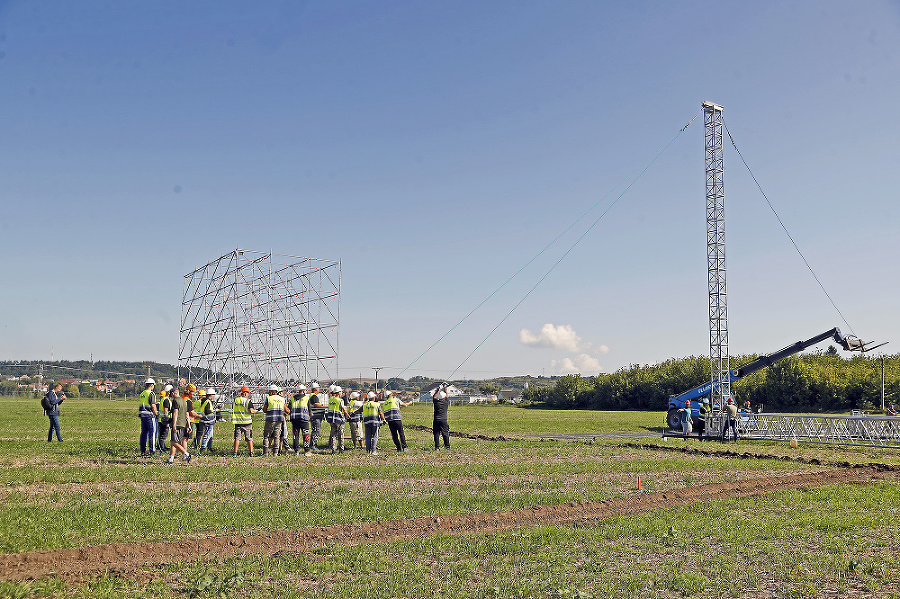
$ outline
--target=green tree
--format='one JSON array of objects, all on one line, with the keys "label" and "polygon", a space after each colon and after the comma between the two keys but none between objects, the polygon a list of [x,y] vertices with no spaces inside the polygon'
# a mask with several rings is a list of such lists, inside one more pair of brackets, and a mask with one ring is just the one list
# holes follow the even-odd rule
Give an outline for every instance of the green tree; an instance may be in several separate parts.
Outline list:
[{"label": "green tree", "polygon": [[477,387],[481,394],[486,395],[495,395],[499,393],[501,389],[501,385],[494,383],[490,383],[486,382]]}]

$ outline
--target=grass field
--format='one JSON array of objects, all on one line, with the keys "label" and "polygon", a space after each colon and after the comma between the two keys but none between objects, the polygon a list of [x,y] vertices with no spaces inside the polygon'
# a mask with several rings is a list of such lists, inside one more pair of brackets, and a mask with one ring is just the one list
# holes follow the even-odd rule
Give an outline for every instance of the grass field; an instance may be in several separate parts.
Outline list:
[{"label": "grass field", "polygon": [[[433,452],[430,432],[406,430],[411,452],[397,455],[384,429],[378,457],[352,451],[339,456],[230,458],[231,425],[218,424],[215,445],[229,453],[165,467],[161,458],[139,458],[137,406],[133,401],[69,400],[63,404],[61,422],[65,443],[46,443],[47,420],[36,401],[0,397],[0,553],[14,553],[125,542],[177,540],[222,535],[248,535],[349,522],[389,522],[401,518],[503,511],[521,507],[638,497],[637,476],[645,493],[826,468],[797,461],[674,453],[667,448],[685,441],[643,440],[650,448],[623,447],[625,440],[543,441],[525,438],[498,442],[454,438],[451,452]],[[432,534],[409,540],[348,546],[337,539],[314,551],[229,558],[202,556],[157,567],[151,576],[92,576],[82,579],[49,577],[28,581],[0,580],[0,597],[273,597],[619,597],[764,597],[899,596],[900,580],[893,565],[900,555],[893,509],[900,499],[900,486],[892,478],[868,484],[830,485],[737,498],[711,496],[695,504],[610,518],[588,526],[546,526],[487,534]],[[498,406],[464,406],[451,409],[452,431],[506,437],[560,433],[630,433],[662,430],[663,413],[547,411]],[[794,451],[782,443],[729,444],[728,449],[775,456],[810,457],[832,462],[900,464],[900,455],[890,450],[804,446]],[[430,405],[404,409],[404,423],[430,426]]]}]

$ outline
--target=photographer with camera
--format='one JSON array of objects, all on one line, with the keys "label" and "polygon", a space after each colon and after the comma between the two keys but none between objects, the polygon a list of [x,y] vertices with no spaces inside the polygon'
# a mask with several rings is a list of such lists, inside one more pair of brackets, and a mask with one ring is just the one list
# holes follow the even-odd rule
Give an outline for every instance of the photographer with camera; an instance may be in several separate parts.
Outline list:
[{"label": "photographer with camera", "polygon": [[58,441],[62,443],[59,420],[59,406],[66,398],[65,394],[61,393],[62,389],[62,385],[58,383],[43,397],[42,406],[50,421],[50,427],[48,433],[48,442],[52,442],[52,437],[55,430]]},{"label": "photographer with camera", "polygon": [[450,404],[449,387],[449,383],[441,383],[434,388],[431,394],[434,409],[433,424],[433,431],[435,447],[436,451],[440,449],[440,441],[443,440],[444,449],[450,449],[449,433],[448,410]]}]

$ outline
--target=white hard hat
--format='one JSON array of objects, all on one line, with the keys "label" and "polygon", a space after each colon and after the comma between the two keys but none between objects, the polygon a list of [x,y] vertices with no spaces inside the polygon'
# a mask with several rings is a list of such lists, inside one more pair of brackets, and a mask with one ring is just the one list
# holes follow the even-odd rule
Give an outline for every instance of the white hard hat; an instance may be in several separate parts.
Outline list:
[{"label": "white hard hat", "polygon": [[311,385],[311,389],[320,389],[320,384],[317,382],[313,382]]},{"label": "white hard hat", "polygon": [[211,395],[216,395],[216,392],[214,388],[207,388],[206,393],[208,396]]},{"label": "white hard hat", "polygon": [[304,384],[300,384],[298,387],[299,392],[300,391],[304,391],[308,389],[307,388]]},{"label": "white hard hat", "polygon": [[350,399],[356,399],[359,397],[359,393],[355,391],[350,394]]},{"label": "white hard hat", "polygon": [[168,392],[173,390],[174,387],[170,384],[167,384],[164,389],[168,394]]},{"label": "white hard hat", "polygon": [[374,399],[376,396],[376,394],[372,391],[371,391],[366,394],[367,399]]},{"label": "white hard hat", "polygon": [[336,385],[332,385],[330,390],[332,394],[333,393],[339,393],[343,390],[342,389],[341,387]]},{"label": "white hard hat", "polygon": [[384,397],[388,397],[392,395],[392,392],[388,390],[387,390],[385,391],[384,392]]},{"label": "white hard hat", "polygon": [[277,385],[273,384],[271,384],[268,388],[269,391],[275,391],[275,392],[279,391],[279,387]]},{"label": "white hard hat", "polygon": [[146,379],[145,384],[155,384],[155,380],[151,378],[147,378],[149,379]]}]

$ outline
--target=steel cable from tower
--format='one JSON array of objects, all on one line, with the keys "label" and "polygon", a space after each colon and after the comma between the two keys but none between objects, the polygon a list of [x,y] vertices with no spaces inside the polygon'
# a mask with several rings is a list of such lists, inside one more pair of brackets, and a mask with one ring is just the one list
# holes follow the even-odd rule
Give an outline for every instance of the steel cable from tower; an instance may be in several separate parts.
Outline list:
[{"label": "steel cable from tower", "polygon": [[604,211],[600,215],[569,247],[560,257],[498,323],[466,357],[449,376],[448,380],[452,378],[472,356],[536,289],[606,215],[619,201],[643,176],[665,151],[674,143],[693,121],[697,115],[692,119],[649,160],[639,171],[636,176]]},{"label": "steel cable from tower", "polygon": [[[524,270],[542,255],[560,239],[593,211],[629,179],[634,178],[605,211],[564,254],[513,309],[517,308],[521,303],[546,277],[577,244],[643,175],[649,168],[690,125],[702,112],[702,109],[691,118],[689,122],[680,129],[676,135],[665,144],[657,153],[637,167],[632,171],[582,214],[548,243],[534,256],[441,336],[394,377],[400,377],[480,308],[492,298]],[[453,373],[459,370],[472,354],[471,353]],[[486,337],[472,352],[476,351],[487,339]],[[509,313],[497,327],[509,317]]]},{"label": "steel cable from tower", "polygon": [[815,280],[850,332],[855,336],[855,332],[834,301],[814,271],[790,233],[769,199],[763,190],[759,182],[738,148],[730,131],[725,124],[725,129],[735,150],[746,168],[775,217],[800,257]]}]

